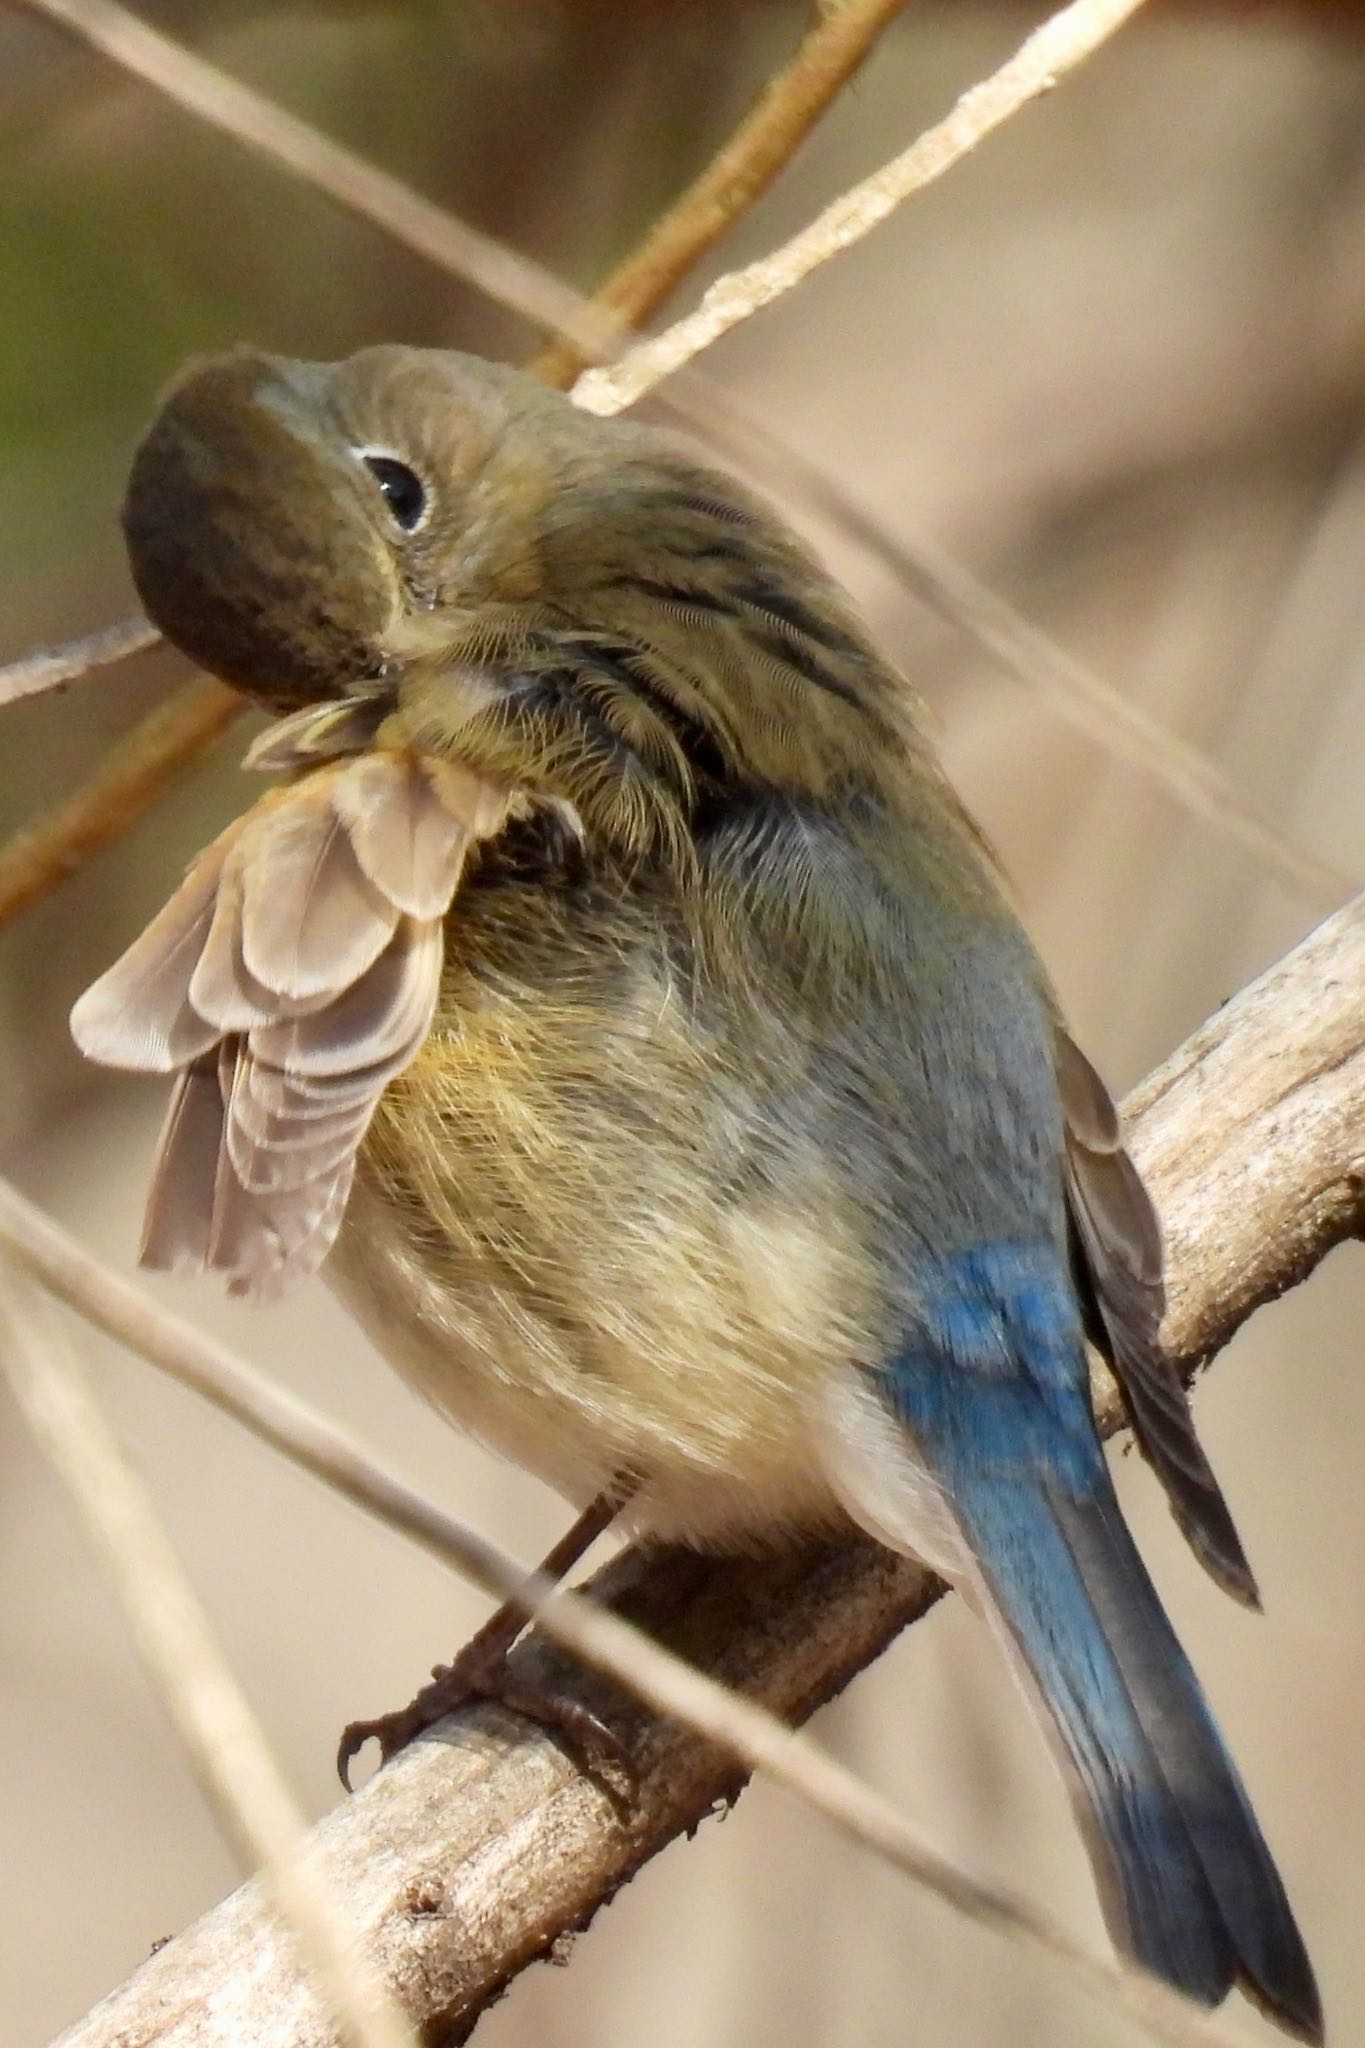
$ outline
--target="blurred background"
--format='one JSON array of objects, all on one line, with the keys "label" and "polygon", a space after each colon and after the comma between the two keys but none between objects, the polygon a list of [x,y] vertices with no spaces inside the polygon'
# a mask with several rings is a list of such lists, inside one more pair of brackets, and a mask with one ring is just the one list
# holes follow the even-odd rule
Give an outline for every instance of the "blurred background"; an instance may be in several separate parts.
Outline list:
[{"label": "blurred background", "polygon": [[[704,372],[828,469],[889,534],[946,547],[1134,702],[1201,747],[1282,829],[1349,875],[1365,876],[1365,8],[1165,3],[866,242],[705,357]],[[474,295],[180,113],[22,10],[0,11],[0,661],[131,610],[115,515],[131,446],[162,382],[188,352],[242,340],[325,358],[383,338],[525,356],[536,338]],[[705,161],[812,19],[791,0],[421,0],[289,5],[161,1],[148,16],[479,225],[589,288]],[[1358,1929],[1365,1830],[1365,1530],[1362,1258],[1351,1246],[1247,1328],[1198,1393],[1199,1417],[1264,1588],[1263,1619],[1235,1610],[1185,1554],[1145,1472],[1123,1461],[1122,1492],[1286,1871],[1341,2047],[1365,2040],[1365,1956]],[[1067,1989],[1045,1963],[960,1922],[762,1785],[631,1884],[559,1970],[532,1969],[479,2028],[486,2048],[826,2048],[881,2041],[945,2048],[1105,2048],[1137,2037]],[[1284,884],[924,610],[855,543],[789,500],[939,711],[950,770],[1001,848],[1084,1043],[1124,1088],[1332,905]],[[13,2048],[43,2043],[235,1880],[71,1519],[12,1409],[0,1402],[1,2002]],[[345,1720],[395,1705],[481,1618],[475,1595],[236,1436],[212,1414],[91,1340],[103,1390],[309,1809],[333,1804],[332,1747]],[[83,1068],[65,1035],[68,1006],[160,904],[186,859],[246,801],[241,727],[119,845],[0,936],[0,1129],[6,1171],[127,1268],[163,1090]],[[1092,1941],[1103,1934],[1066,1802],[991,1644],[949,1601],[820,1717],[819,1737],[922,1819],[945,1850],[1025,1891]],[[438,1424],[399,1386],[319,1284],[277,1310],[245,1312],[183,1282],[160,1291],[356,1428],[466,1517],[529,1560],[563,1527],[561,1504]],[[909,139],[1013,48],[1041,7],[914,0],[766,198],[711,257],[709,275],[760,254]],[[0,823],[11,829],[57,800],[180,672],[164,654],[5,713]],[[1240,2038],[1276,2038],[1242,2007]]]}]

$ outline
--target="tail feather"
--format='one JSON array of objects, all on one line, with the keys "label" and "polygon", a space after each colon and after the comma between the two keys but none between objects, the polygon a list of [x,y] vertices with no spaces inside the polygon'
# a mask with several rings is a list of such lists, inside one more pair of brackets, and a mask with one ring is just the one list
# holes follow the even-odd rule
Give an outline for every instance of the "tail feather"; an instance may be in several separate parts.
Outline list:
[{"label": "tail feather", "polygon": [[952,1481],[956,1517],[978,1565],[982,1590],[1046,1712],[1094,1859],[1103,1903],[1116,1946],[1199,2002],[1214,2005],[1236,1984],[1295,2037],[1312,2044],[1322,2040],[1322,2015],[1312,1969],[1278,1874],[1233,1765],[1122,1518],[1102,1462],[1093,1489],[1084,1496],[1033,1474]]},{"label": "tail feather", "polygon": [[913,1315],[901,1348],[868,1390],[882,1422],[870,1429],[862,1405],[845,1402],[834,1418],[844,1457],[833,1469],[852,1513],[883,1540],[915,1552],[929,1530],[938,1567],[977,1591],[1051,1732],[1089,1845],[1116,1946],[1195,2000],[1212,2006],[1237,1983],[1285,2029],[1307,2043],[1322,2041],[1322,2019],[1314,1976],[1279,1877],[1230,1758],[1122,1518],[1090,1410],[1076,1294],[1063,1262],[1049,1244],[974,1245],[920,1266]]}]

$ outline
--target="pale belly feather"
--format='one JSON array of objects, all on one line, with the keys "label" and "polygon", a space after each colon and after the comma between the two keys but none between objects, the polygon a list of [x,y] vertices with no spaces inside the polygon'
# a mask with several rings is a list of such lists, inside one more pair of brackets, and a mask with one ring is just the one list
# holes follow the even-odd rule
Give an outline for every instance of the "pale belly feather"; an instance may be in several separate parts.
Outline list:
[{"label": "pale belly feather", "polygon": [[859,1342],[855,1324],[836,1306],[854,1291],[856,1260],[809,1222],[752,1208],[733,1210],[705,1234],[636,1230],[627,1256],[601,1215],[584,1218],[578,1241],[559,1261],[554,1299],[466,1247],[449,1259],[432,1260],[374,1170],[363,1165],[329,1276],[388,1360],[447,1417],[581,1506],[622,1472],[637,1475],[640,1490],[626,1520],[660,1537],[726,1547],[843,1525],[821,1451],[828,1434],[825,1389]]}]

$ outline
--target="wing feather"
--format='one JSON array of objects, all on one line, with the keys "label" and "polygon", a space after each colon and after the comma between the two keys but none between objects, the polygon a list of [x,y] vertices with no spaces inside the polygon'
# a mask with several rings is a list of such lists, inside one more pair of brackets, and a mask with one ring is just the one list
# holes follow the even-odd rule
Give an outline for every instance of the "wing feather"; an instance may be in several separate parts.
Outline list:
[{"label": "wing feather", "polygon": [[320,705],[309,705],[273,723],[252,742],[243,759],[243,766],[253,771],[295,773],[344,756],[364,753],[373,743],[379,726],[391,707],[383,694],[375,693]]},{"label": "wing feather", "polygon": [[400,910],[421,920],[440,916],[453,898],[474,834],[464,814],[478,806],[456,808],[413,756],[373,754],[360,761],[335,787],[334,804],[349,833],[358,863],[370,884]]},{"label": "wing feather", "polygon": [[154,1168],[140,1256],[148,1266],[218,1271],[234,1293],[272,1298],[319,1264],[334,1240],[349,1195],[358,1152],[385,1086],[414,1059],[430,1029],[440,987],[445,919],[472,844],[495,833],[524,798],[455,764],[381,751],[368,752],[381,714],[370,703],[309,708],[274,726],[251,750],[250,765],[292,770],[298,779],[267,794],[200,857],[165,910],[75,1007],[71,1024],[82,1050],[105,1063],[177,1072]]},{"label": "wing feather", "polygon": [[76,1002],[69,1022],[76,1044],[88,1058],[113,1067],[172,1073],[210,1051],[221,1034],[218,1028],[195,1009],[189,997],[190,982],[215,915],[215,900],[232,833],[225,834],[198,858],[177,891],[132,945]]},{"label": "wing feather", "polygon": [[325,1008],[252,1032],[251,1052],[264,1063],[298,1079],[356,1079],[362,1071],[403,1058],[426,1033],[437,997],[443,950],[440,923],[403,919],[385,951]]},{"label": "wing feather", "polygon": [[1159,1477],[1180,1527],[1208,1572],[1234,1597],[1251,1607],[1259,1604],[1256,1584],[1223,1495],[1196,1434],[1186,1388],[1160,1346],[1159,1331],[1164,1308],[1163,1253],[1158,1218],[1146,1188],[1123,1143],[1119,1114],[1100,1076],[1068,1035],[1057,1029],[1057,1069],[1065,1121],[1067,1195],[1077,1252],[1081,1292],[1092,1308],[1092,1334],[1109,1359],[1127,1405],[1139,1445]]},{"label": "wing feather", "polygon": [[327,1000],[326,992],[293,1000],[269,988],[249,971],[243,956],[242,912],[243,884],[240,860],[230,857],[224,868],[219,885],[213,918],[189,985],[189,999],[195,1011],[223,1033],[239,1034],[321,1005]]},{"label": "wing feather", "polygon": [[223,1143],[225,1117],[216,1056],[198,1058],[177,1076],[158,1144],[144,1219],[138,1263],[151,1270],[203,1272],[208,1264],[213,1217],[213,1194]]},{"label": "wing feather", "polygon": [[252,826],[242,862],[241,947],[246,971],[265,987],[291,1000],[334,996],[364,972],[388,944],[400,912],[364,876],[347,828],[333,808],[331,784],[344,770],[332,769],[289,789]]}]

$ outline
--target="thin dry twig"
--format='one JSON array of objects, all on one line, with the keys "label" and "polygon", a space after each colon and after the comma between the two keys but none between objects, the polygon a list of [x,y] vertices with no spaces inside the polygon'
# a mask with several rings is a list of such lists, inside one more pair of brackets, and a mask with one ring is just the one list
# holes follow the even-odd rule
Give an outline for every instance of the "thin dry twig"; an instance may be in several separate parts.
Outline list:
[{"label": "thin dry twig", "polygon": [[0,669],[0,707],[29,696],[59,690],[102,667],[116,664],[158,644],[162,636],[145,618],[133,618],[102,629],[52,649],[42,648]]},{"label": "thin dry twig", "polygon": [[1177,2048],[1229,2048],[1226,2038],[1196,2009],[1148,1974],[1099,1956],[1024,1899],[968,1874],[940,1854],[888,1801],[774,1716],[692,1668],[603,1607],[519,1565],[391,1472],[353,1438],[93,1257],[4,1181],[0,1179],[0,1240],[9,1256],[88,1320],[206,1399],[273,1449],[472,1580],[496,1598],[520,1606],[552,1638],[654,1708],[737,1756],[748,1770],[762,1769],[856,1840],[977,1922],[1044,1949],[1094,1995],[1130,2013],[1156,2039]]},{"label": "thin dry twig", "polygon": [[575,401],[591,411],[609,415],[626,409],[744,320],[776,300],[833,257],[857,243],[915,193],[947,172],[993,131],[1090,56],[1137,11],[1143,0],[1073,0],[1032,32],[1014,56],[996,72],[964,93],[950,113],[895,159],[839,197],[808,226],[771,255],[714,282],[696,309],[655,338],[636,345],[615,363],[586,371],[573,388]]},{"label": "thin dry twig", "polygon": [[[608,1799],[542,1734],[489,1707],[465,1709],[443,1726],[444,1740],[419,1743],[320,1826],[317,1839],[343,1893],[363,1892],[397,1988],[422,2023],[461,2033],[509,1978],[594,1911],[651,1854],[735,1792],[740,1781],[726,1757],[676,1726],[627,1722],[630,1749],[641,1758],[641,1799],[635,1826],[623,1828]],[[1365,899],[1348,906],[1204,1026],[1130,1102],[1130,1136],[1161,1208],[1171,1254],[1167,1347],[1188,1378],[1258,1305],[1303,1279],[1332,1247],[1361,1229],[1365,1163],[1365,1061],[1359,992],[1365,981]],[[793,1721],[804,1719],[937,1598],[938,1582],[869,1543],[763,1561],[628,1555],[599,1576],[593,1589],[708,1672]],[[324,2036],[294,2026],[299,2000],[286,1964],[263,1951],[250,1887],[224,1902],[63,2038],[62,2048],[108,2048],[131,2037],[156,2048],[260,2048],[286,2038],[298,2048],[323,2048]],[[70,1241],[4,1195],[3,1238],[53,1288],[71,1298]],[[114,1277],[123,1305],[111,1322],[105,1270],[93,1288],[81,1254],[83,1310],[137,1349],[162,1340],[161,1326],[144,1324],[143,1296]],[[533,1639],[519,1654],[518,1674],[619,1720],[619,1705]],[[205,2016],[224,1980],[249,1975],[257,2002],[249,2031],[225,2034]],[[175,1347],[182,1361],[217,1348],[195,1334]],[[1102,1413],[1106,1431],[1121,1419],[1116,1398]],[[291,1398],[271,1388],[268,1399],[283,1414]]]},{"label": "thin dry twig", "polygon": [[39,900],[77,868],[82,860],[120,835],[164,791],[177,774],[203,752],[246,708],[243,698],[220,683],[201,677],[180,688],[112,745],[84,783],[35,823],[18,831],[0,850],[0,926]]},{"label": "thin dry twig", "polygon": [[[851,78],[906,0],[844,0],[812,25],[791,59],[767,82],[757,102],[708,165],[593,294],[591,303],[616,315],[623,327],[638,327],[723,234],[768,189],[845,84]],[[536,355],[527,367],[542,380],[561,388],[570,384],[589,358],[566,342],[554,342]]]},{"label": "thin dry twig", "polygon": [[308,1839],[307,1824],[211,1631],[160,1521],[98,1407],[56,1313],[39,1287],[5,1262],[0,1267],[0,1364],[33,1435],[62,1481],[125,1613],[141,1658],[182,1742],[211,1808],[248,1871],[261,1863],[272,1896],[345,2040],[358,2048],[417,2048],[417,2039],[378,1968],[348,1931],[348,1912],[322,1873]]}]

